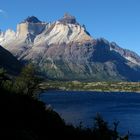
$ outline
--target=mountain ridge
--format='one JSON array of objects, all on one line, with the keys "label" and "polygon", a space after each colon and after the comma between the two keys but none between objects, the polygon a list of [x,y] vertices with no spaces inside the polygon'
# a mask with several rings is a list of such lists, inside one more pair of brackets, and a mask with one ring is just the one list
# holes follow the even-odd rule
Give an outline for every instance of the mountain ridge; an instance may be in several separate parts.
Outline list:
[{"label": "mountain ridge", "polygon": [[0,68],[4,68],[9,74],[16,75],[20,72],[23,65],[21,64],[23,63],[21,63],[9,52],[1,46],[0,47]]},{"label": "mountain ridge", "polygon": [[51,23],[43,22],[33,16],[29,17],[19,24],[17,26],[17,31],[8,30],[4,33],[0,33],[0,45],[4,46],[4,48],[11,52],[15,56],[20,60],[23,61],[35,63],[40,69],[41,73],[43,73],[46,77],[54,79],[69,80],[78,80],[101,81],[120,81],[124,80],[129,81],[140,81],[140,57],[135,53],[129,50],[124,49],[120,47],[114,42],[110,42],[102,38],[100,39],[96,39],[91,36],[84,26],[80,25],[77,21],[75,17],[68,14],[65,14],[61,19]]}]

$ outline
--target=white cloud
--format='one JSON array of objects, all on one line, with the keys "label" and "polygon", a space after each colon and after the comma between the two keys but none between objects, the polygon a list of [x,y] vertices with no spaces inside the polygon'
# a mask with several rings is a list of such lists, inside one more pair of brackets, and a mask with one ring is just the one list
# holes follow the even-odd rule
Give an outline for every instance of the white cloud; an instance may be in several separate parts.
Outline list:
[{"label": "white cloud", "polygon": [[0,13],[5,13],[5,11],[1,9],[0,8]]},{"label": "white cloud", "polygon": [[0,15],[3,17],[7,18],[8,14],[7,16],[7,12],[1,9],[0,10]]}]

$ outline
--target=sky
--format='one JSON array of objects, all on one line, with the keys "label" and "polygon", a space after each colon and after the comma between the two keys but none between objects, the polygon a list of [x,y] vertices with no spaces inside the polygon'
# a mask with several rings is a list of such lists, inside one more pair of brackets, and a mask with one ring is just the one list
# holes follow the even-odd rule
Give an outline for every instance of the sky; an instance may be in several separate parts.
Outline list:
[{"label": "sky", "polygon": [[57,20],[61,18],[65,14],[63,13],[68,13],[76,17],[79,23],[86,26],[87,30],[92,36],[94,38],[99,38],[103,37],[111,42],[116,42],[120,46],[126,49],[129,49],[134,51],[140,55],[140,4],[140,0],[0,0],[0,30],[4,31],[9,28],[16,30],[16,25],[25,19],[26,17],[34,15],[43,21],[52,22]]}]

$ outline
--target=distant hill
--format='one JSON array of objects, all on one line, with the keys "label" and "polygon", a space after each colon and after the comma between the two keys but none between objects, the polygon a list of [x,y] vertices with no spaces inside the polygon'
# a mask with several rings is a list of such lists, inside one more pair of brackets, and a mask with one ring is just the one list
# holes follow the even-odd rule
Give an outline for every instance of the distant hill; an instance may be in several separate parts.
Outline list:
[{"label": "distant hill", "polygon": [[19,73],[21,69],[22,65],[21,62],[20,62],[15,58],[17,57],[14,57],[11,53],[6,50],[1,46],[0,47],[0,68],[4,68],[9,74],[14,74],[14,75]]},{"label": "distant hill", "polygon": [[22,61],[35,63],[39,67],[42,74],[48,78],[60,80],[65,80],[104,81],[140,81],[140,56],[133,52],[129,50],[124,49],[120,47],[114,42],[110,42],[102,38],[98,39],[93,38],[90,34],[86,29],[84,25],[80,25],[77,21],[75,17],[65,13],[64,17],[52,23],[42,22],[33,16],[26,19],[17,25],[17,31],[9,30],[0,34],[0,44],[9,51],[20,60]]}]

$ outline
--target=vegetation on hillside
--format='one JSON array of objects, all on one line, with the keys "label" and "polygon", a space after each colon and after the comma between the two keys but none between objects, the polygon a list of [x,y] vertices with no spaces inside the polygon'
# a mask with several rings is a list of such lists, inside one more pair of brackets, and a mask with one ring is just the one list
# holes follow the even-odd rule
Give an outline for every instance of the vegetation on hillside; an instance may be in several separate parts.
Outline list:
[{"label": "vegetation on hillside", "polygon": [[36,91],[36,87],[38,84],[38,78],[36,78],[34,69],[32,65],[29,65],[24,68],[19,76],[14,79],[9,78],[5,70],[0,68],[0,107],[1,113],[0,118],[0,126],[1,130],[0,137],[2,139],[27,140],[42,140],[63,139],[73,139],[98,140],[127,140],[128,136],[121,138],[117,130],[117,123],[114,123],[114,127],[111,129],[99,114],[95,118],[94,127],[90,129],[83,128],[80,124],[78,128],[71,125],[67,125],[59,115],[43,103],[35,98],[34,94]]}]

